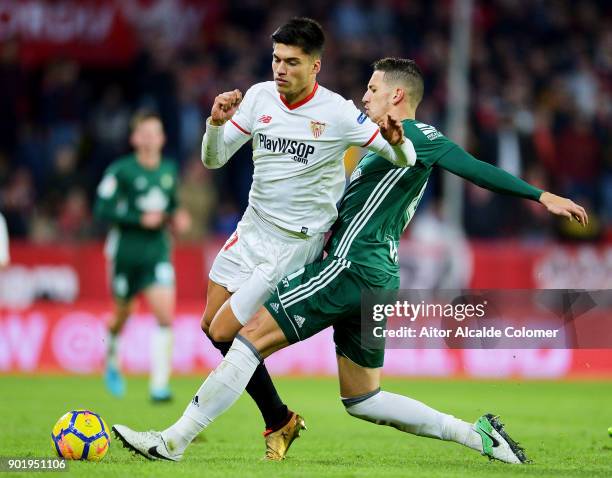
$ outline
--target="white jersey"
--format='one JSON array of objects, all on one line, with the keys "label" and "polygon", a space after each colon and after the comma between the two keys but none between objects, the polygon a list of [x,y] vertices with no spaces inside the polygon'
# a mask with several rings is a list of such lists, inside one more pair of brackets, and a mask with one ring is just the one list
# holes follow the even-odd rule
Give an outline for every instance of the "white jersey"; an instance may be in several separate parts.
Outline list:
[{"label": "white jersey", "polygon": [[327,231],[337,217],[337,204],[344,190],[345,180],[343,156],[349,146],[365,147],[380,154],[399,166],[412,166],[417,158],[412,143],[405,138],[403,146],[391,147],[381,135],[378,127],[351,102],[317,84],[309,96],[290,106],[278,92],[273,81],[255,84],[247,91],[237,112],[224,126],[216,127],[208,123],[202,146],[202,159],[205,165],[213,168],[222,166],[245,142],[252,140],[254,168],[253,180],[249,196],[249,205],[267,220],[282,228],[310,235]]}]

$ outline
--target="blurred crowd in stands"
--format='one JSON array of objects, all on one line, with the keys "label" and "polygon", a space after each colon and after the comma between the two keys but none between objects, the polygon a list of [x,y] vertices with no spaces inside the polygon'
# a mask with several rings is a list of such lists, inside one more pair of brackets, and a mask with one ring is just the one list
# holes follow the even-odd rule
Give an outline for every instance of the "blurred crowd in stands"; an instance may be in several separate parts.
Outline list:
[{"label": "blurred crowd in stands", "polygon": [[[203,124],[216,93],[237,88],[244,92],[253,83],[271,79],[271,32],[295,14],[310,16],[322,22],[328,38],[319,83],[360,104],[373,60],[390,55],[416,59],[426,78],[425,96],[416,117],[445,131],[447,107],[454,99],[447,97],[451,1],[434,2],[391,0],[288,1],[230,0],[222,3],[213,32],[201,29],[177,39],[174,23],[182,0],[159,0],[161,13],[139,29],[139,50],[128,64],[91,66],[67,57],[56,57],[35,68],[22,65],[19,37],[0,42],[0,211],[5,215],[11,236],[39,241],[67,240],[100,237],[104,229],[93,220],[91,212],[96,186],[109,163],[129,150],[129,119],[137,108],[155,109],[163,118],[167,136],[166,154],[179,162],[183,177],[179,198],[192,215],[194,228],[185,239],[197,241],[211,234],[230,234],[245,207],[253,169],[248,144],[226,167],[211,173],[198,160]],[[591,227],[581,232],[571,224],[557,224],[536,204],[498,196],[467,185],[464,225],[469,237],[484,238],[510,237],[529,238],[557,237],[591,240],[612,236],[612,4],[606,1],[474,0],[470,79],[470,114],[467,149],[478,158],[501,167],[542,188],[570,197],[590,210]],[[432,178],[421,214],[436,214],[442,191],[439,173]]]}]

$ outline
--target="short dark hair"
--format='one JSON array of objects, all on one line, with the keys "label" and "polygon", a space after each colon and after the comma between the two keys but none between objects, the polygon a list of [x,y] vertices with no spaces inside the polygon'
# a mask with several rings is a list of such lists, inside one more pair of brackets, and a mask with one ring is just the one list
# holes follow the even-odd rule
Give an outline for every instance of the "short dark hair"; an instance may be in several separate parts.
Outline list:
[{"label": "short dark hair", "polygon": [[279,43],[287,45],[300,47],[308,55],[314,54],[320,57],[323,52],[325,37],[322,27],[318,22],[312,19],[304,17],[296,17],[280,27],[273,33],[271,37],[274,43]]},{"label": "short dark hair", "polygon": [[380,71],[384,72],[384,81],[394,83],[399,82],[408,87],[408,94],[412,105],[417,106],[423,98],[424,88],[424,84],[422,72],[414,60],[398,58],[383,58],[373,63],[373,67],[375,71]]},{"label": "short dark hair", "polygon": [[142,123],[149,120],[155,120],[159,121],[162,126],[163,131],[163,123],[161,117],[156,111],[146,110],[142,109],[144,110],[139,110],[134,113],[130,121],[130,127],[132,132],[135,131],[138,126]]}]

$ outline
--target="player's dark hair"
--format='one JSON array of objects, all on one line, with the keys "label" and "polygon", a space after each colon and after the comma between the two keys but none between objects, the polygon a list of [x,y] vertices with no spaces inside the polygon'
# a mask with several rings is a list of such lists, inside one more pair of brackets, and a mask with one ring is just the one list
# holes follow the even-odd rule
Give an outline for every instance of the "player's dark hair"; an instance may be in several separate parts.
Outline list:
[{"label": "player's dark hair", "polygon": [[159,114],[153,111],[147,110],[137,110],[133,115],[130,121],[130,128],[132,132],[142,123],[149,120],[155,120],[159,121],[162,126],[163,131],[163,123],[161,118]]},{"label": "player's dark hair", "polygon": [[312,19],[304,17],[296,17],[280,27],[273,33],[271,37],[274,43],[279,43],[287,45],[300,47],[306,54],[311,55],[321,56],[324,48],[325,38],[323,30],[320,24]]},{"label": "player's dark hair", "polygon": [[390,83],[401,83],[407,87],[407,92],[411,104],[416,107],[422,99],[424,90],[424,84],[422,72],[414,60],[398,58],[384,58],[373,63],[373,67],[375,71],[380,71],[384,72],[384,81]]}]

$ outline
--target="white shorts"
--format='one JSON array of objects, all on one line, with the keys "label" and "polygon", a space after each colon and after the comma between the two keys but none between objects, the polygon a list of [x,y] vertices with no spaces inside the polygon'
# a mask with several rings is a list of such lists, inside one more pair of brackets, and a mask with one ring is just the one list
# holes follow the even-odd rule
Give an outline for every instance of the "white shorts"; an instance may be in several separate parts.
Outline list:
[{"label": "white shorts", "polygon": [[283,277],[318,259],[321,255],[324,243],[324,233],[304,238],[294,237],[266,222],[249,206],[237,226],[236,231],[232,234],[216,257],[209,273],[210,280],[224,287],[233,294],[230,300],[232,311],[241,324],[245,325],[269,297],[277,284]]}]

